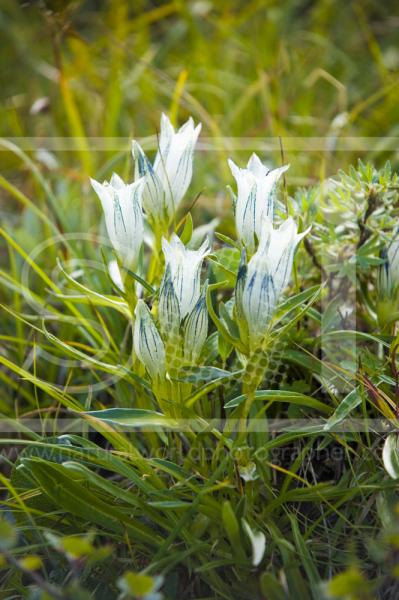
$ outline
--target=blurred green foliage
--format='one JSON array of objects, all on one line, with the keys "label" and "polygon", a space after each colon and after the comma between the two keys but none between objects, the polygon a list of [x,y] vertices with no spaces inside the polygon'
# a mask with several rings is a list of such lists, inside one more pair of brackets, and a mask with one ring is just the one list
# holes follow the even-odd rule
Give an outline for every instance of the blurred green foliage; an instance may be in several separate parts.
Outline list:
[{"label": "blurred green foliage", "polygon": [[[396,136],[398,131],[399,50],[397,46],[397,7],[395,2],[353,2],[322,0],[315,3],[289,0],[283,3],[261,0],[248,1],[174,0],[170,2],[111,0],[107,1],[21,2],[3,0],[0,12],[2,86],[0,92],[2,110],[1,133],[6,136],[145,136],[157,129],[160,110],[168,111],[174,119],[183,120],[190,114],[204,123],[204,135],[213,137],[326,136]],[[88,142],[82,141],[81,153],[69,153],[60,160],[63,169],[74,168],[72,175],[82,179],[93,167],[93,157],[85,152]],[[311,152],[295,158],[297,174],[319,178],[321,165]],[[330,157],[325,167],[330,174],[358,156],[340,154]],[[105,159],[102,155],[96,161],[97,167]],[[346,112],[346,119],[335,119]],[[281,160],[276,152],[273,160]]]}]

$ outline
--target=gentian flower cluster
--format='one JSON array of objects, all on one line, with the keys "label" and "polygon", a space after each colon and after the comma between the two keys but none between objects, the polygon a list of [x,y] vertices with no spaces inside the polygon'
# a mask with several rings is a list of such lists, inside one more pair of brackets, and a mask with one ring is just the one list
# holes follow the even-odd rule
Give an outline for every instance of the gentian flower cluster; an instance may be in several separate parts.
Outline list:
[{"label": "gentian flower cluster", "polygon": [[[135,299],[133,350],[152,380],[162,380],[169,373],[185,365],[195,365],[201,363],[201,353],[208,336],[207,282],[201,283],[201,272],[204,259],[212,252],[207,238],[197,249],[185,245],[173,230],[177,211],[192,179],[194,148],[202,126],[195,126],[191,117],[176,133],[168,118],[162,114],[158,152],[152,164],[138,143],[133,142],[136,181],[127,185],[116,175],[102,184],[92,179],[92,184],[102,204],[108,234],[119,262],[112,261],[112,278],[123,292],[123,283],[117,266],[132,270],[138,267],[147,222],[155,242],[152,247],[162,249],[163,273],[160,278],[157,295],[151,310],[144,299]],[[289,165],[269,170],[254,153],[245,168],[240,168],[230,159],[229,164],[237,185],[237,194],[234,198],[235,226],[242,254],[235,287],[233,315],[243,344],[252,353],[262,347],[278,303],[289,282],[296,248],[309,229],[299,234],[294,220],[290,216],[274,229],[276,185]]]}]

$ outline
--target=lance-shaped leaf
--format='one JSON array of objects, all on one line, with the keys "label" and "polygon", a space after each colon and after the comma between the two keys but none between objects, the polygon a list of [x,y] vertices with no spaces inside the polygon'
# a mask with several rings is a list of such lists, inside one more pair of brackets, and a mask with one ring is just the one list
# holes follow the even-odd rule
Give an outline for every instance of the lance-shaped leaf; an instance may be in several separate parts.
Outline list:
[{"label": "lance-shaped leaf", "polygon": [[141,202],[144,180],[140,179],[132,184],[125,184],[119,176],[113,174],[111,181],[102,184],[91,178],[91,183],[101,202],[104,213],[106,227],[111,243],[127,267],[135,267],[143,241],[143,218]]},{"label": "lance-shaped leaf", "polygon": [[140,361],[144,365],[152,379],[161,378],[165,375],[165,350],[162,340],[147,306],[143,300],[139,300],[135,311],[136,317],[133,340],[135,353]]}]

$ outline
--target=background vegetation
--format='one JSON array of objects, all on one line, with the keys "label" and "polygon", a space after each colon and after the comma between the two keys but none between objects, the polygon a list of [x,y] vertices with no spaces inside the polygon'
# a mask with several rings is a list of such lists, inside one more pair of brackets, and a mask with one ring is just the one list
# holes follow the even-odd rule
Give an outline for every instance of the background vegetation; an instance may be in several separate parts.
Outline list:
[{"label": "background vegetation", "polygon": [[[101,181],[114,170],[131,180],[130,139],[136,137],[155,147],[160,114],[165,110],[176,124],[190,116],[203,123],[202,144],[196,156],[195,176],[180,216],[201,192],[192,213],[197,226],[219,216],[218,231],[235,236],[226,185],[232,183],[226,163],[227,155],[244,164],[254,149],[268,163],[292,163],[283,196],[289,195],[293,212],[314,228],[308,246],[300,250],[294,294],[327,280],[329,290],[287,334],[275,360],[289,366],[264,384],[283,395],[269,410],[271,418],[321,416],[338,421],[349,413],[395,421],[397,382],[394,329],[381,327],[375,317],[379,252],[398,221],[397,158],[399,68],[398,17],[395,2],[205,1],[18,2],[3,0],[0,9],[1,52],[0,209],[3,223],[1,249],[1,411],[5,425],[1,480],[4,515],[0,530],[2,598],[155,598],[159,587],[166,598],[268,598],[395,598],[398,594],[398,530],[395,482],[386,475],[381,460],[382,432],[328,431],[253,435],[242,455],[225,454],[211,433],[200,433],[189,451],[179,436],[117,431],[111,423],[105,431],[93,422],[84,435],[72,433],[56,420],[81,410],[140,406],[140,396],[129,374],[110,387],[96,386],[130,353],[123,317],[90,297],[80,304],[61,297],[75,292],[57,265],[57,257],[69,272],[83,270],[85,285],[97,291],[111,292],[99,249],[90,236],[101,232],[101,210],[88,183],[90,175]],[[223,406],[240,394],[233,381],[201,397],[189,417],[224,417]],[[240,519],[267,535],[266,558],[256,570],[251,565],[251,548]],[[321,333],[339,336],[339,346],[329,345],[330,376],[321,373]],[[349,299],[356,307],[355,322],[346,323],[336,307]],[[28,253],[55,235],[60,239],[32,255],[29,282],[23,276]],[[233,372],[234,359],[215,350],[215,365]],[[245,482],[239,472],[256,465],[258,480]],[[357,329],[364,337],[346,334],[349,345],[343,350],[341,329]],[[41,423],[44,435],[31,425],[30,418]],[[212,277],[221,280],[226,274],[213,270]],[[142,406],[153,408],[146,397]]]}]

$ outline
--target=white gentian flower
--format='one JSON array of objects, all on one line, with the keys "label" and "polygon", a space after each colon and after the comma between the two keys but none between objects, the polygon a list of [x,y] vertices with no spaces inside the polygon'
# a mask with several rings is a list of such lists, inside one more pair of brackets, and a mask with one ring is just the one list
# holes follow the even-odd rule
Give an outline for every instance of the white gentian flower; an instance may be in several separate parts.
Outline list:
[{"label": "white gentian flower", "polygon": [[205,240],[198,250],[190,250],[186,248],[177,235],[173,234],[169,243],[164,237],[162,240],[162,247],[165,258],[165,276],[170,277],[178,302],[180,314],[180,319],[183,320],[194,308],[200,297],[200,274],[202,265],[204,258],[211,252],[207,240]]},{"label": "white gentian flower", "polygon": [[111,279],[117,288],[123,292],[125,291],[124,283],[123,282],[122,277],[118,263],[116,260],[111,260],[108,264],[108,269],[109,275]]},{"label": "white gentian flower", "polygon": [[205,293],[206,285],[204,290],[184,324],[184,349],[185,359],[190,362],[195,362],[197,361],[207,338],[208,328],[208,316]]},{"label": "white gentian flower", "polygon": [[238,238],[251,255],[255,249],[255,235],[260,239],[263,215],[268,216],[272,223],[274,214],[274,193],[276,184],[280,177],[289,167],[289,165],[270,170],[262,163],[257,155],[253,154],[249,160],[246,168],[240,168],[231,160],[228,161],[232,173],[237,183],[237,196],[235,202],[235,219]]},{"label": "white gentian flower", "polygon": [[392,281],[396,287],[399,283],[399,237],[397,236],[390,244],[388,248],[387,255],[391,273]]},{"label": "white gentian flower", "polygon": [[383,461],[384,466],[389,476],[393,479],[399,479],[399,437],[396,431],[388,435],[384,443],[382,455]]},{"label": "white gentian flower", "polygon": [[140,362],[144,365],[152,379],[162,378],[165,373],[165,352],[164,345],[148,308],[143,300],[139,300],[137,304],[135,312],[136,318],[134,328],[133,342],[135,352]]},{"label": "white gentian flower", "polygon": [[179,330],[181,318],[180,317],[180,312],[179,301],[174,288],[170,273],[170,267],[167,266],[161,285],[159,294],[158,311],[158,317],[162,333],[168,337],[174,336]]},{"label": "white gentian flower", "polygon": [[135,267],[143,241],[143,216],[141,206],[141,199],[144,182],[142,178],[131,184],[125,184],[118,175],[113,174],[110,183],[106,182],[102,184],[91,178],[91,183],[101,201],[104,213],[106,226],[111,243],[127,267]]},{"label": "white gentian flower", "polygon": [[242,519],[242,524],[245,531],[251,543],[252,549],[252,565],[256,567],[260,564],[263,558],[266,547],[266,538],[263,532],[260,531],[256,532],[253,531],[250,526],[245,519]]},{"label": "white gentian flower", "polygon": [[136,176],[145,176],[146,182],[143,194],[143,206],[153,226],[158,227],[163,230],[167,227],[174,217],[176,210],[187,190],[192,178],[194,148],[201,129],[201,123],[195,127],[192,117],[176,132],[167,116],[162,113],[159,147],[153,166],[149,161],[138,143],[133,141],[132,153],[136,163]]},{"label": "white gentian flower", "polygon": [[399,285],[399,236],[397,235],[389,244],[387,248],[383,250],[380,257],[384,259],[384,263],[380,266],[379,273],[379,286],[381,294],[387,297],[391,297],[397,289]]},{"label": "white gentian flower", "polygon": [[274,229],[269,218],[264,216],[258,249],[246,265],[242,263],[238,273],[235,293],[237,318],[243,320],[248,334],[251,347],[255,348],[262,342],[269,322],[279,299],[290,279],[295,249],[299,242],[308,232],[310,228],[301,234],[297,234],[297,227],[292,218],[288,218],[278,229]]},{"label": "white gentian flower", "polygon": [[206,283],[201,294],[200,285],[200,276],[203,259],[209,251],[207,239],[198,250],[188,250],[176,235],[173,235],[170,242],[163,238],[162,245],[165,257],[165,272],[160,288],[158,308],[158,317],[162,334],[166,344],[166,353],[168,359],[171,348],[170,344],[178,345],[179,349],[174,358],[181,352],[181,359],[189,363],[195,363],[198,359],[207,337],[208,327],[208,318],[205,295]]},{"label": "white gentian flower", "polygon": [[251,461],[245,465],[238,465],[238,469],[240,477],[246,482],[258,480],[259,476],[257,472],[256,464],[252,461]]}]

